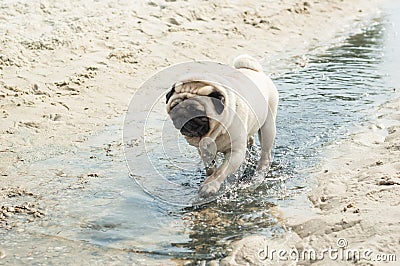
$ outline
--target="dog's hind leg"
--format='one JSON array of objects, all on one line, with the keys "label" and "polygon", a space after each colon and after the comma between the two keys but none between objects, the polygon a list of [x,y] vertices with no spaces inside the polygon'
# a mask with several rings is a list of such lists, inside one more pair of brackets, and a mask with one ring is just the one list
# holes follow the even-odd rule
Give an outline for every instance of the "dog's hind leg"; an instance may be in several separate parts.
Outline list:
[{"label": "dog's hind leg", "polygon": [[257,167],[256,171],[263,171],[269,169],[271,161],[272,151],[276,134],[276,130],[275,115],[270,111],[268,114],[267,119],[258,132],[259,140],[260,140],[261,150],[260,158]]},{"label": "dog's hind leg", "polygon": [[248,139],[247,144],[247,148],[251,148],[254,144],[254,136],[250,136]]}]

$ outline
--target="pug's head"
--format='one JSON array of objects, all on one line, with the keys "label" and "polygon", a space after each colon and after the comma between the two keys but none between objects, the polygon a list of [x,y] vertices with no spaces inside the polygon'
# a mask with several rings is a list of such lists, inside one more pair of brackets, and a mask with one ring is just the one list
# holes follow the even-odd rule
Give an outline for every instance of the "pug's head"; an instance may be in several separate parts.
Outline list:
[{"label": "pug's head", "polygon": [[193,81],[179,84],[174,84],[166,96],[167,111],[172,120],[174,125],[181,133],[183,135],[190,138],[201,137],[207,134],[213,126],[212,119],[222,114],[224,110],[224,97],[223,92],[219,91],[217,87],[209,85],[199,81]]}]

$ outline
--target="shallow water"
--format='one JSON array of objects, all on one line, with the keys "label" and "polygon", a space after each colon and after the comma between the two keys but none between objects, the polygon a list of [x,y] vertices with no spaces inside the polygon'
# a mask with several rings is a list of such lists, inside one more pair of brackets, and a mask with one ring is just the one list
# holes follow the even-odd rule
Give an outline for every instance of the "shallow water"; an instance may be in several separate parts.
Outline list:
[{"label": "shallow water", "polygon": [[[87,145],[76,153],[76,157],[56,157],[31,166],[32,174],[40,174],[44,169],[58,171],[58,177],[49,179],[43,186],[56,192],[46,195],[44,201],[56,211],[51,211],[42,221],[30,224],[30,231],[79,241],[130,252],[145,253],[151,256],[165,256],[171,258],[210,259],[224,256],[229,243],[244,236],[256,233],[271,237],[284,231],[277,223],[273,210],[275,206],[308,206],[306,199],[294,200],[295,195],[305,195],[312,182],[305,169],[315,165],[322,147],[346,135],[348,129],[366,119],[365,111],[389,98],[393,89],[389,85],[383,62],[389,24],[385,19],[375,21],[361,33],[351,36],[339,45],[313,57],[305,68],[275,76],[274,80],[280,93],[280,103],[277,121],[278,129],[272,170],[269,174],[270,179],[253,193],[245,190],[233,191],[216,201],[199,207],[182,207],[158,201],[147,194],[128,176],[120,140],[116,138],[121,135],[120,120],[114,121],[114,125],[90,139]],[[160,167],[173,178],[183,183],[189,181],[188,187],[193,187],[205,177],[195,151],[180,141],[176,149],[185,149],[186,159],[170,154],[174,162],[187,165],[176,169],[158,155],[159,143],[154,139],[152,154]],[[91,178],[79,178],[90,174]],[[250,157],[257,153],[257,147]]]}]

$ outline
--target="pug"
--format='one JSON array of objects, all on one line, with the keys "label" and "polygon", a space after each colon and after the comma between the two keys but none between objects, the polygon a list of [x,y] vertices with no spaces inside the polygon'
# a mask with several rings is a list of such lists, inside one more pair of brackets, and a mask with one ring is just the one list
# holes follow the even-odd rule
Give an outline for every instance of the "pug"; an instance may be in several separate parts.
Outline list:
[{"label": "pug", "polygon": [[[224,73],[213,73],[211,68],[209,73],[190,73],[177,81],[166,94],[166,109],[174,125],[185,138],[190,145],[197,147],[200,156],[204,164],[207,177],[199,189],[199,198],[207,198],[217,194],[222,184],[226,178],[237,170],[244,161],[248,144],[252,143],[255,134],[258,133],[261,148],[261,152],[256,171],[261,172],[268,170],[271,160],[271,154],[276,133],[276,116],[279,97],[277,89],[271,80],[263,71],[262,67],[258,61],[249,55],[241,55],[234,59],[232,71]],[[218,152],[223,153],[225,160],[216,168],[215,157]]]}]

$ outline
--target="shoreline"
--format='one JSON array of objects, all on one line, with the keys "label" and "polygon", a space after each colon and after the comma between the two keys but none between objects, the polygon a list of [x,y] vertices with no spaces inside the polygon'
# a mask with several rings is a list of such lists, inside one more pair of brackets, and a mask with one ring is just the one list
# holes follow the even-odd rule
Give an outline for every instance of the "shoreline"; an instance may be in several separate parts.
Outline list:
[{"label": "shoreline", "polygon": [[[399,40],[398,33],[400,20],[395,16],[396,11],[400,10],[400,5],[393,2],[389,2],[383,6],[390,23],[386,25],[386,37],[383,58],[385,63],[382,67],[386,74],[385,83],[387,87],[392,89],[392,93],[388,99],[363,113],[367,119],[352,130],[346,138],[326,147],[320,163],[312,169],[312,175],[317,179],[317,184],[312,190],[308,197],[316,214],[308,220],[288,219],[286,224],[300,238],[296,245],[300,251],[311,247],[318,249],[329,246],[338,248],[339,244],[343,244],[343,250],[355,250],[360,253],[368,251],[367,255],[353,256],[347,264],[359,263],[382,264],[395,264],[399,261],[400,239],[400,224],[397,217],[400,217],[400,164],[398,160],[400,153],[400,82],[393,67],[400,60],[394,50]],[[335,262],[328,258],[323,259],[314,264],[321,265]]]},{"label": "shoreline", "polygon": [[[400,239],[400,224],[397,219],[400,215],[400,153],[400,84],[393,69],[389,69],[392,75],[392,82],[386,85],[394,90],[388,99],[375,105],[369,110],[364,110],[365,121],[352,126],[351,130],[341,139],[324,147],[318,164],[307,170],[315,182],[308,193],[309,208],[305,209],[298,207],[277,208],[276,213],[281,225],[287,230],[283,235],[270,239],[259,236],[250,236],[233,244],[231,254],[221,261],[221,265],[242,265],[246,263],[253,265],[263,265],[271,263],[278,265],[294,265],[298,263],[302,265],[375,265],[387,264],[394,265],[399,261]],[[272,250],[283,250],[288,253],[279,260],[277,255],[262,253],[269,256],[260,258],[255,251],[267,251]],[[323,256],[323,251],[331,248],[339,256]],[[307,258],[311,251],[316,253],[313,259]],[[291,250],[297,257],[287,255]],[[305,255],[306,259],[300,257]]]},{"label": "shoreline", "polygon": [[[353,257],[354,261],[348,261],[345,265],[352,265],[357,262],[364,263],[370,260],[374,263],[395,263],[399,260],[400,240],[400,225],[397,218],[400,214],[400,164],[396,158],[400,158],[400,118],[398,114],[400,110],[400,96],[398,88],[393,98],[375,108],[373,118],[366,122],[344,139],[327,147],[319,165],[312,170],[312,176],[317,179],[317,184],[308,195],[311,205],[311,217],[293,216],[284,212],[283,222],[288,229],[288,239],[292,240],[296,249],[300,252],[311,249],[317,251],[329,247],[338,248],[339,241],[345,241],[344,250],[368,251],[368,257]],[[343,261],[335,261],[326,257],[322,260],[301,262],[306,264],[321,265],[343,263]],[[387,261],[379,261],[377,256],[387,257]]]}]

